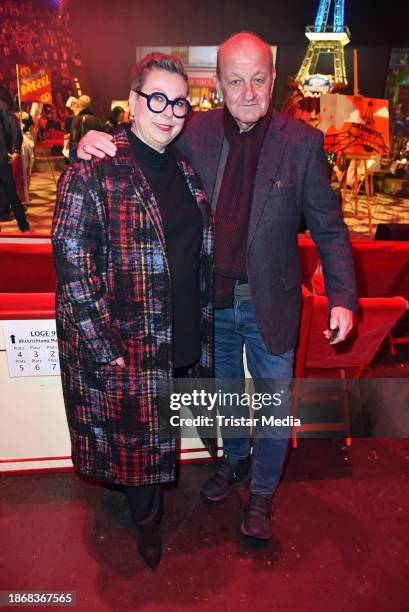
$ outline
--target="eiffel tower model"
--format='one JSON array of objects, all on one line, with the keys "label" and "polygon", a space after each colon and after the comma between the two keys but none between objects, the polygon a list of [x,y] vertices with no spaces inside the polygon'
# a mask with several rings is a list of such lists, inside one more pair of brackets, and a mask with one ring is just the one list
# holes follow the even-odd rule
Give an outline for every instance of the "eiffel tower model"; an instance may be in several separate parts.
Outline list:
[{"label": "eiffel tower model", "polygon": [[[288,82],[292,90],[287,97],[282,109],[285,114],[295,115],[300,107],[311,112],[319,113],[319,98],[322,93],[331,93],[344,89],[347,84],[344,55],[344,47],[350,42],[350,32],[344,24],[344,0],[334,0],[334,16],[332,25],[327,24],[332,0],[320,0],[314,25],[307,26],[305,34],[309,41],[306,53],[296,76]],[[329,74],[316,73],[320,55],[332,55],[333,61],[333,71]]]}]

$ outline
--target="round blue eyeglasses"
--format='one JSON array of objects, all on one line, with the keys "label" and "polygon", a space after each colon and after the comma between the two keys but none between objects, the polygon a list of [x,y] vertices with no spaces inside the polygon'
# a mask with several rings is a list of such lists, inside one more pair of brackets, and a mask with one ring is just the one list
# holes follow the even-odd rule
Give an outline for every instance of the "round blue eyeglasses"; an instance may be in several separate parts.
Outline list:
[{"label": "round blue eyeglasses", "polygon": [[173,114],[176,118],[183,118],[187,116],[191,109],[191,105],[187,99],[183,97],[180,97],[173,100],[169,100],[166,95],[160,92],[152,92],[151,94],[147,94],[141,91],[136,91],[137,94],[143,97],[147,100],[147,105],[150,111],[154,113],[161,113],[166,109],[168,105],[171,105]]}]

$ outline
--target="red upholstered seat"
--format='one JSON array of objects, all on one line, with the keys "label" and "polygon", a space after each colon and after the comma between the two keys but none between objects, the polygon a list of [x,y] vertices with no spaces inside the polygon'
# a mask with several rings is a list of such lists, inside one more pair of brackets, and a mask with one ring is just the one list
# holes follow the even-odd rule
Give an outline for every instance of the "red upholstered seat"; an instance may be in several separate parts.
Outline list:
[{"label": "red upholstered seat", "polygon": [[55,317],[55,293],[50,292],[46,293],[0,293],[0,320],[54,319]]},{"label": "red upholstered seat", "polygon": [[400,295],[409,299],[409,242],[387,241],[359,242],[352,242],[354,260],[357,277],[358,293],[359,297],[383,297]]},{"label": "red upholstered seat", "polygon": [[334,369],[363,368],[371,363],[375,354],[391,329],[407,308],[407,301],[401,297],[381,298],[359,298],[359,312],[357,325],[344,342],[334,346],[330,345],[321,332],[327,328],[328,310],[328,299],[324,296],[313,296],[313,309],[304,366],[308,368],[330,368]]},{"label": "red upholstered seat", "polygon": [[30,293],[51,292],[55,291],[56,278],[51,255],[51,244],[29,244],[15,242],[17,243],[0,243],[0,293]]},{"label": "red upholstered seat", "polygon": [[[402,296],[409,299],[409,242],[397,241],[353,241],[352,249],[357,280],[358,297],[373,297]],[[316,275],[313,280],[314,291],[321,295],[325,293],[325,289],[322,275]]]},{"label": "red upholstered seat", "polygon": [[[353,241],[352,247],[357,280],[358,296],[363,297],[371,297],[402,296],[409,300],[409,241],[375,241],[371,242],[361,241]],[[324,279],[322,274],[315,274],[312,283],[314,292],[320,295],[325,295]],[[391,355],[396,356],[395,344],[409,343],[409,336],[393,337],[389,333]]]},{"label": "red upholstered seat", "polygon": [[311,239],[300,234],[298,237],[298,242],[299,252],[302,274],[302,284],[312,292],[312,280],[320,262],[318,252],[314,242]]},{"label": "red upholstered seat", "polygon": [[[313,295],[303,286],[303,307],[299,341],[296,355],[295,370],[295,378],[301,378],[306,376],[305,368],[331,369],[334,377],[346,378],[348,370],[351,377],[360,377],[366,366],[371,363],[382,342],[407,308],[407,302],[403,297],[359,298],[359,313],[357,325],[345,342],[335,345],[330,345],[322,333],[328,326],[328,299],[324,296]],[[302,426],[301,431],[339,430],[339,423],[315,423]],[[349,430],[348,407],[344,398],[344,420],[341,424],[347,435]],[[299,401],[299,391],[296,383],[294,391],[293,414]],[[293,446],[297,445],[297,431],[293,429]]]}]

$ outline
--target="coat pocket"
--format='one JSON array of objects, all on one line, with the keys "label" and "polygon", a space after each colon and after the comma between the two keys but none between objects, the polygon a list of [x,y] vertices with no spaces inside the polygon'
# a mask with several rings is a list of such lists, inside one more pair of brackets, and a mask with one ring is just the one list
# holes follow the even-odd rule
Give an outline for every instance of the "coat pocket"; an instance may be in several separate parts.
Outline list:
[{"label": "coat pocket", "polygon": [[281,278],[281,284],[284,291],[288,291],[291,290],[300,285],[301,281],[301,276],[300,274],[297,274],[293,275],[286,275],[282,277]]},{"label": "coat pocket", "polygon": [[272,289],[273,293],[280,293],[292,290],[300,285],[301,281],[301,271],[296,269],[288,269],[283,273],[275,278],[272,284]]},{"label": "coat pocket", "polygon": [[275,181],[271,180],[272,186],[270,190],[269,195],[273,197],[290,197],[292,193],[295,193],[296,183],[292,182],[287,183],[279,181],[280,180]]}]

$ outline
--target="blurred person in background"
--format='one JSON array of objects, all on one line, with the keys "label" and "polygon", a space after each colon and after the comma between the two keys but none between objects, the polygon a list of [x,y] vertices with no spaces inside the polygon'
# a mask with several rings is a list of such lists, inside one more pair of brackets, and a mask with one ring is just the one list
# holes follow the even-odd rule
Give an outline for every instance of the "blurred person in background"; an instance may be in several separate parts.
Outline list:
[{"label": "blurred person in background", "polygon": [[[0,86],[0,183],[19,227],[21,232],[27,232],[30,227],[26,217],[25,210],[17,191],[12,171],[12,164],[17,159],[20,154],[22,143],[22,135],[19,123],[17,119],[12,112],[13,101],[7,89]],[[3,214],[8,214],[6,209]]]},{"label": "blurred person in background", "polygon": [[120,106],[115,106],[112,110],[108,119],[104,125],[105,132],[112,134],[117,126],[125,121],[125,117],[126,113],[124,109]]},{"label": "blurred person in background", "polygon": [[82,137],[90,130],[104,131],[103,125],[100,119],[96,116],[91,107],[91,98],[87,95],[83,95],[78,98],[76,110],[74,111],[75,117],[72,119],[70,133],[70,146],[77,144]]},{"label": "blurred person in background", "polygon": [[72,96],[70,96],[66,102],[66,106],[72,114],[65,119],[64,126],[64,137],[62,153],[65,159],[65,163],[68,165],[69,163],[70,149],[70,140],[71,128],[73,120],[78,114],[80,112],[80,108],[78,103],[78,99]]},{"label": "blurred person in background", "polygon": [[[23,109],[21,113],[21,123],[23,135],[23,140],[21,150],[21,155],[23,167],[23,171],[25,171],[27,179],[27,186],[29,186],[32,169],[34,163],[35,139],[35,130],[34,121],[30,111],[30,109]],[[20,120],[20,113],[16,111],[16,117]]]}]

